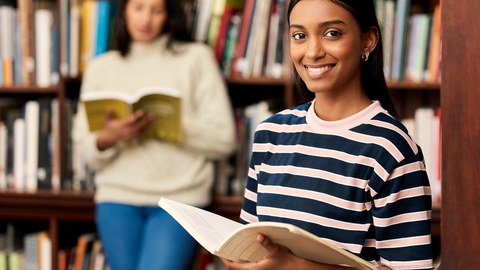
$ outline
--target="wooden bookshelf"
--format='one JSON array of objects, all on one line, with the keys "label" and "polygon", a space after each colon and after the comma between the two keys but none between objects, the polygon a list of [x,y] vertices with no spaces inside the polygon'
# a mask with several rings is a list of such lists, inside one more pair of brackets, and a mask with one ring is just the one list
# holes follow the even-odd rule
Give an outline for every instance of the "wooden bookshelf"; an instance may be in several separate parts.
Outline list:
[{"label": "wooden bookshelf", "polygon": [[93,193],[89,192],[84,192],[64,191],[56,192],[48,190],[39,190],[31,192],[10,190],[0,190],[0,220],[20,221],[45,222],[48,224],[48,230],[52,246],[52,265],[53,269],[57,269],[57,259],[61,233],[60,228],[62,222],[80,222],[94,223],[94,208]]}]

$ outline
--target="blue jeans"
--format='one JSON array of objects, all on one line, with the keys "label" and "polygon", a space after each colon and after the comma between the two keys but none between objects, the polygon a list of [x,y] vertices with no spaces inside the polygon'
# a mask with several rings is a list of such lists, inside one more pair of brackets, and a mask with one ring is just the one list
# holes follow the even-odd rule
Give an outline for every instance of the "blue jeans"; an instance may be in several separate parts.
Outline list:
[{"label": "blue jeans", "polygon": [[166,212],[159,207],[143,207],[114,203],[100,203],[96,205],[96,213],[97,227],[100,239],[103,244],[105,255],[111,270],[185,270],[192,266],[197,246],[197,242]]}]

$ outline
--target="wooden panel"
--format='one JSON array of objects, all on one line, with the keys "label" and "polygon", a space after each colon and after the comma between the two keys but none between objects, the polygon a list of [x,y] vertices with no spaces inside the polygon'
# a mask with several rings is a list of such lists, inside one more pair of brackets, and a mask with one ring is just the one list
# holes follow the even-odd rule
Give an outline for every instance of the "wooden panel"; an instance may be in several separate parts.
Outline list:
[{"label": "wooden panel", "polygon": [[67,191],[55,192],[46,190],[42,190],[33,192],[28,192],[5,190],[0,191],[0,218],[14,220],[49,220],[53,218],[62,221],[94,221],[94,210],[93,193],[89,192],[74,192]]},{"label": "wooden panel", "polygon": [[480,168],[480,107],[478,103],[480,99],[480,52],[479,48],[480,36],[478,17],[480,8],[480,0],[443,0],[442,26],[443,40],[442,65],[442,84],[441,97],[443,134],[442,143],[443,147],[442,152],[443,157],[442,168],[442,225],[441,232],[442,260],[441,269],[476,269],[480,263],[480,257],[478,253],[480,249],[480,215],[478,199],[478,168]]}]

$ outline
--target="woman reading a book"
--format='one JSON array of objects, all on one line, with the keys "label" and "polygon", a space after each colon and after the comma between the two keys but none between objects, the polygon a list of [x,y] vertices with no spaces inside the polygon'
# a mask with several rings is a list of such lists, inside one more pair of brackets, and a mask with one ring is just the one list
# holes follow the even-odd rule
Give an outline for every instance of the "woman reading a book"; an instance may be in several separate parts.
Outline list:
[{"label": "woman reading a book", "polygon": [[96,223],[108,263],[112,270],[188,269],[194,258],[197,243],[162,209],[157,206],[159,198],[166,197],[201,207],[209,205],[213,176],[213,161],[228,156],[235,148],[233,115],[226,87],[212,52],[206,44],[191,42],[186,26],[182,0],[125,0],[120,3],[113,50],[96,58],[88,64],[82,83],[81,92],[86,93],[113,90],[132,95],[141,88],[160,86],[179,90],[181,98],[181,115],[182,141],[176,144],[156,139],[143,139],[142,134],[155,120],[155,116],[145,111],[138,110],[126,119],[121,119],[107,109],[103,128],[96,132],[90,132],[84,106],[80,103],[74,127],[74,143],[79,156],[95,173]]},{"label": "woman reading a book", "polygon": [[[388,92],[383,71],[382,40],[372,0],[292,0],[289,5],[288,14],[290,51],[300,88],[309,97],[308,102],[272,116],[256,128],[243,207],[240,217],[244,223],[267,221],[291,223],[333,243],[364,259],[379,269],[432,269],[431,233],[430,228],[431,195],[421,150],[410,137],[407,130],[395,116],[395,110]],[[313,262],[297,256],[260,234],[256,239],[268,252],[264,259],[255,263],[245,263],[223,260],[227,269],[345,269],[345,266],[330,265]]]}]

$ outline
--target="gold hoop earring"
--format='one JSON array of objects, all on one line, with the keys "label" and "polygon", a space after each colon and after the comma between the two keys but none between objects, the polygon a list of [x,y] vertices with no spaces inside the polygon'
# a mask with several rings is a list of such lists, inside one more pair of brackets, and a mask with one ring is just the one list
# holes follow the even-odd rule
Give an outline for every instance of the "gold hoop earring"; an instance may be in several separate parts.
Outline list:
[{"label": "gold hoop earring", "polygon": [[364,55],[363,53],[361,57],[362,61],[366,62],[367,61],[368,61],[369,56],[369,52],[367,51]]}]

